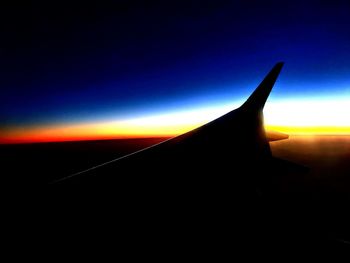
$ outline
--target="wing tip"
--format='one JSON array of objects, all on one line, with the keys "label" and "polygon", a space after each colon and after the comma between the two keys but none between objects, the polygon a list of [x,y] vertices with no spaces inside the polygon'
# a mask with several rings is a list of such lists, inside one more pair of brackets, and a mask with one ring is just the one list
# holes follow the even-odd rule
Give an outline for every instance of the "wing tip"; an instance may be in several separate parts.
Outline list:
[{"label": "wing tip", "polygon": [[280,71],[284,65],[286,63],[282,61],[280,61],[276,63],[273,69],[277,70],[277,68],[279,72]]},{"label": "wing tip", "polygon": [[242,106],[244,108],[252,109],[256,111],[261,111],[264,107],[266,101],[279,75],[284,64],[284,61],[279,61],[281,62],[277,62],[267,75],[265,77],[255,90],[247,100]]}]

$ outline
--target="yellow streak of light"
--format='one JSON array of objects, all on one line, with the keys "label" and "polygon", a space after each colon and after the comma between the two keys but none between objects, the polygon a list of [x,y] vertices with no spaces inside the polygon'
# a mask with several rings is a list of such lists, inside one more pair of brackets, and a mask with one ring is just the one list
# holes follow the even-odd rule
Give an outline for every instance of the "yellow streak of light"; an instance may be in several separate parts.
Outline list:
[{"label": "yellow streak of light", "polygon": [[349,135],[350,133],[350,126],[348,127],[320,126],[298,126],[300,127],[296,126],[295,127],[291,126],[284,126],[266,125],[265,127],[267,130],[276,131],[288,134],[295,135]]}]

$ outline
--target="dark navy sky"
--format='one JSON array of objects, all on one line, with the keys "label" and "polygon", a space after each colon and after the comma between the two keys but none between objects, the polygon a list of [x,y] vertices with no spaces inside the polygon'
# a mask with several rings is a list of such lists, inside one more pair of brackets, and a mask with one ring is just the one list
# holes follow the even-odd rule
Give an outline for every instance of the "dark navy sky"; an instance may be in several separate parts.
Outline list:
[{"label": "dark navy sky", "polygon": [[2,125],[12,125],[90,121],[113,118],[125,118],[166,111],[183,110],[187,108],[218,104],[222,101],[239,100],[248,95],[276,61],[286,61],[285,68],[271,99],[294,97],[337,96],[350,96],[350,1],[281,1],[182,1],[143,1],[114,1],[119,4],[102,4],[97,0],[95,4],[73,5],[60,2],[14,7],[2,10],[1,65],[0,81],[1,89],[0,120]]}]

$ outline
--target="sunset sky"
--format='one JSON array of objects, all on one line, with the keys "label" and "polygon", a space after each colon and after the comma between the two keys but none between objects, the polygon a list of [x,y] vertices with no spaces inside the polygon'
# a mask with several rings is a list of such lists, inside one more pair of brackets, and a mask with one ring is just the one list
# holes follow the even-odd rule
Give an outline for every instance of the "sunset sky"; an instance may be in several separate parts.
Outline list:
[{"label": "sunset sky", "polygon": [[284,61],[285,65],[265,107],[265,126],[269,129],[291,134],[350,134],[350,1],[297,1],[185,1],[146,1],[142,4],[138,1],[120,1],[116,4],[105,5],[99,4],[46,6],[39,4],[10,9],[2,18],[4,26],[0,53],[1,65],[0,143],[9,143],[163,136],[174,136],[203,124],[239,106],[251,93],[276,62]]}]

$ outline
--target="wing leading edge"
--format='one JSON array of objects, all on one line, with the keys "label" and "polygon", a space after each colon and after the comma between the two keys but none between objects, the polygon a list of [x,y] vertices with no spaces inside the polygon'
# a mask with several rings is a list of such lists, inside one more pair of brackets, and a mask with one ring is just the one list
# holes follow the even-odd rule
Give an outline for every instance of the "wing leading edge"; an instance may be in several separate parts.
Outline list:
[{"label": "wing leading edge", "polygon": [[[147,169],[151,171],[152,175],[158,177],[171,172],[168,167],[173,167],[176,162],[176,172],[187,170],[192,174],[201,174],[199,167],[204,166],[203,170],[220,171],[224,171],[234,163],[237,173],[251,173],[250,169],[244,170],[253,163],[260,167],[267,160],[272,158],[271,152],[264,128],[262,110],[284,63],[279,62],[271,70],[244,104],[240,107],[196,129],[154,146],[138,152],[106,163],[89,169],[70,176],[65,178],[74,181],[75,178],[83,179],[87,177],[103,178],[106,173],[115,181],[115,174],[135,174],[136,176],[147,173]],[[67,180],[59,180],[63,182]]]},{"label": "wing leading edge", "polygon": [[[79,223],[88,219],[99,228],[102,226],[108,231],[115,229],[117,239],[129,244],[133,249],[138,246],[148,244],[158,252],[171,248],[171,254],[192,248],[195,243],[200,249],[196,255],[205,251],[215,251],[215,255],[225,252],[232,256],[232,245],[242,244],[242,247],[257,251],[273,248],[290,248],[294,254],[297,243],[310,250],[309,244],[319,239],[317,222],[324,214],[305,224],[305,212],[310,210],[310,203],[300,202],[282,194],[289,180],[281,182],[275,175],[290,173],[294,183],[294,173],[303,173],[300,167],[288,162],[272,157],[263,124],[263,108],[284,63],[277,63],[243,105],[211,122],[189,132],[159,144],[82,172],[55,185],[74,186],[63,191],[59,186],[58,195],[53,197],[66,211],[68,206],[69,218],[72,218],[71,211],[88,211]],[[290,209],[299,204],[304,205],[304,209]]]}]

